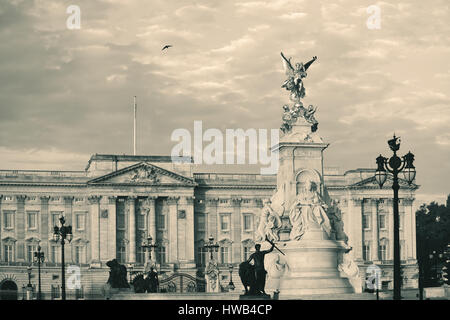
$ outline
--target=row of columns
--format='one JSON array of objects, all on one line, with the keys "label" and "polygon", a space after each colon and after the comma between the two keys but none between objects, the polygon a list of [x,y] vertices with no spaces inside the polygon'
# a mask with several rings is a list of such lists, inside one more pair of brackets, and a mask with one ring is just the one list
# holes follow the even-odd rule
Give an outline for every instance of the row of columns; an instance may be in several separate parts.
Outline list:
[{"label": "row of columns", "polygon": [[[166,227],[168,248],[167,247],[169,263],[194,263],[194,213],[193,196],[183,197],[180,204],[180,197],[169,196],[166,203],[169,207]],[[117,210],[116,206],[117,200],[117,196],[110,196],[106,197],[98,196],[89,196],[90,206],[90,227],[91,249],[91,260],[93,264],[108,260],[116,257],[116,243],[117,223],[116,218]],[[144,212],[147,223],[146,227],[147,235],[152,237],[155,242],[157,238],[156,219],[156,196],[150,196],[140,199],[142,202],[137,206],[138,196],[128,196],[125,201],[125,209],[127,213],[127,230],[126,234],[128,245],[128,263],[136,263],[136,247],[141,244],[137,244],[136,215]],[[108,224],[100,223],[101,215],[104,207],[107,207],[108,213]],[[183,208],[183,214],[178,210]]]},{"label": "row of columns", "polygon": [[[370,199],[365,203],[363,198],[353,198],[351,202],[351,206],[350,210],[354,212],[353,218],[350,223],[351,229],[350,242],[355,250],[356,256],[359,260],[363,258],[362,249],[365,240],[363,236],[364,232],[362,225],[362,215],[367,212],[371,214],[371,260],[376,261],[380,260],[379,252],[380,238],[379,219],[378,221],[380,201],[377,199]],[[401,240],[408,244],[407,248],[402,248],[407,251],[405,252],[406,258],[415,258],[415,216],[412,210],[412,199],[401,199],[401,205],[404,206],[403,217],[402,235]],[[387,250],[387,260],[393,260],[393,208],[391,199],[387,199],[387,203],[384,205],[386,209],[387,229],[389,244]],[[370,210],[366,211],[365,206],[370,206]]]}]

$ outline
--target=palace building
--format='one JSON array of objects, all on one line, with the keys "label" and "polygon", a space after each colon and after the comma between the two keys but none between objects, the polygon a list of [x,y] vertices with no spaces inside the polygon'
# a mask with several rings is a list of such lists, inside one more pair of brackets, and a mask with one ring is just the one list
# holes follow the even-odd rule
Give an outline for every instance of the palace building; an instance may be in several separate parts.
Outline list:
[{"label": "palace building", "polygon": [[[64,215],[67,224],[72,226],[73,240],[65,246],[67,296],[71,299],[102,298],[102,287],[108,279],[107,261],[116,258],[134,274],[142,272],[147,255],[142,246],[143,241],[150,235],[158,245],[152,255],[156,261],[162,289],[170,291],[200,291],[205,268],[211,254],[203,247],[211,235],[220,246],[214,255],[221,269],[220,279],[223,290],[228,290],[232,265],[232,279],[237,291],[242,289],[238,273],[238,264],[249,257],[254,248],[260,211],[264,199],[270,198],[276,190],[276,175],[271,176],[255,174],[197,172],[193,163],[174,163],[169,156],[96,155],[91,156],[85,171],[0,170],[0,299],[16,295],[20,299],[27,283],[37,288],[37,264],[33,262],[33,255],[39,243],[45,255],[45,261],[41,267],[42,288],[44,299],[59,299],[61,294],[61,245],[53,240],[53,227],[59,224],[59,215]],[[382,270],[382,283],[385,288],[392,288],[393,270],[393,220],[391,179],[380,189],[374,178],[374,169],[358,169],[342,172],[337,168],[324,168],[324,196],[339,207],[352,251],[354,261],[358,264],[363,285],[367,267],[376,263]],[[400,232],[403,287],[417,287],[418,277],[416,254],[415,215],[413,205],[417,185],[401,180],[399,194]],[[27,269],[31,263],[33,268],[29,277]]]}]

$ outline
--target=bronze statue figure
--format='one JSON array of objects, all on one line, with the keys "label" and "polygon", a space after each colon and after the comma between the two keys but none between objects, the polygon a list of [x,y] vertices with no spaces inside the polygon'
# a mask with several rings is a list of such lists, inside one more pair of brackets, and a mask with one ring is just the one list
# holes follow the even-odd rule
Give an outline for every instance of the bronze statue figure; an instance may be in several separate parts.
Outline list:
[{"label": "bronze statue figure", "polygon": [[137,293],[154,293],[158,292],[159,283],[158,276],[157,272],[155,271],[153,267],[151,267],[146,277],[144,277],[144,274],[140,274],[135,277],[132,282],[132,284],[134,288],[134,292]]},{"label": "bronze statue figure", "polygon": [[265,250],[261,251],[261,244],[256,244],[255,246],[256,252],[250,255],[249,259],[245,262],[250,263],[253,259],[254,265],[254,270],[256,291],[256,295],[263,295],[267,296],[264,290],[265,286],[267,272],[264,267],[264,259],[265,255],[273,251],[275,244],[271,241],[271,247],[269,250]]},{"label": "bronze statue figure", "polygon": [[113,288],[129,288],[129,286],[127,278],[127,270],[125,266],[121,264],[115,259],[114,259],[107,262],[106,265],[110,268],[110,272],[109,277],[107,283],[108,284]]},{"label": "bronze statue figure", "polygon": [[245,290],[245,295],[250,295],[252,296],[257,295],[256,281],[255,270],[253,265],[246,261],[243,261],[239,266],[239,274],[240,278]]}]

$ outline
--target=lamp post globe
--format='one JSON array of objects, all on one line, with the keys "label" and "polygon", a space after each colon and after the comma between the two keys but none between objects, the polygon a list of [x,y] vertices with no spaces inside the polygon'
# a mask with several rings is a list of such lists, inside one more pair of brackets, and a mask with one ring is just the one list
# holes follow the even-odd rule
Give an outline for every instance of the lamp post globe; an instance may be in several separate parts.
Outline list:
[{"label": "lamp post globe", "polygon": [[393,152],[393,156],[388,159],[380,155],[376,159],[377,168],[375,172],[375,179],[381,188],[382,188],[387,179],[387,175],[388,173],[392,174],[393,203],[393,234],[394,272],[394,300],[401,300],[401,276],[400,253],[400,234],[399,230],[400,226],[399,210],[398,206],[399,202],[399,196],[398,194],[400,187],[398,175],[401,171],[406,181],[410,184],[414,181],[416,173],[415,168],[413,164],[414,160],[414,155],[410,152],[401,158],[397,154],[397,152],[400,148],[400,138],[394,135],[392,139],[388,140],[389,147]]}]

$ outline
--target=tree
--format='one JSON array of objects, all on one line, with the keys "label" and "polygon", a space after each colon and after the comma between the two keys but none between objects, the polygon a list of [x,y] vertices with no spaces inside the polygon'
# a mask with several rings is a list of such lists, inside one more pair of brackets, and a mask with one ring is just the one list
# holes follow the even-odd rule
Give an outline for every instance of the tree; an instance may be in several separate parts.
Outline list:
[{"label": "tree", "polygon": [[423,204],[416,213],[417,252],[417,256],[419,264],[423,269],[422,270],[425,280],[430,278],[431,274],[431,263],[429,257],[434,251],[438,254],[443,253],[450,242],[450,196],[449,194],[446,205],[440,205],[435,202],[431,202],[429,205]]}]

